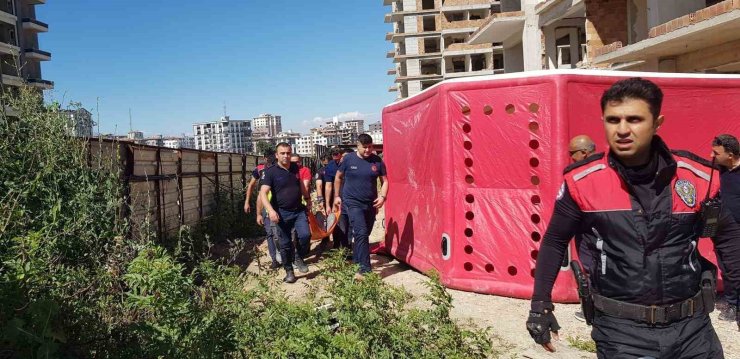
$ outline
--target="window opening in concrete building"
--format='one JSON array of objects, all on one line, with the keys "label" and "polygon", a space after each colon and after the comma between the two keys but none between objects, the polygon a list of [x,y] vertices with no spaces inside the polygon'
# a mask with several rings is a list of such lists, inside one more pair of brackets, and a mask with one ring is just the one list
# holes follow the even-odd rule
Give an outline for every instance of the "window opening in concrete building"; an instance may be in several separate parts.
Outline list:
[{"label": "window opening in concrete building", "polygon": [[448,66],[446,66],[446,68],[447,72],[451,73],[464,72],[465,70],[465,57],[459,56],[461,57],[453,57],[449,58],[448,62]]},{"label": "window opening in concrete building", "polygon": [[0,4],[0,10],[15,15],[14,8],[14,4],[13,0],[7,0],[1,3]]},{"label": "window opening in concrete building", "polygon": [[424,60],[420,61],[421,73],[423,75],[441,75],[440,61],[436,59],[434,60]]},{"label": "window opening in concrete building", "polygon": [[451,45],[456,44],[465,43],[465,36],[449,36],[444,38],[445,48],[446,49],[448,49]]},{"label": "window opening in concrete building", "polygon": [[469,18],[469,20],[479,20],[487,17],[488,15],[488,11],[486,10],[477,10],[479,11],[472,10],[474,11],[470,11]]},{"label": "window opening in concrete building", "polygon": [[421,90],[424,90],[440,82],[440,80],[431,80],[429,81],[422,81],[421,84]]},{"label": "window opening in concrete building", "polygon": [[436,21],[435,16],[426,16],[428,17],[423,17],[423,31],[436,31]]},{"label": "window opening in concrete building", "polygon": [[571,44],[570,43],[570,38],[568,34],[556,39],[557,55],[557,60],[558,68],[567,64],[569,68],[572,63],[571,61],[570,48]]},{"label": "window opening in concrete building", "polygon": [[15,59],[14,55],[3,55],[0,57],[0,61],[2,61],[2,74],[5,75],[15,76],[19,76],[18,69]]},{"label": "window opening in concrete building", "polygon": [[464,19],[464,13],[462,12],[449,12],[445,14],[445,15],[448,22],[463,21]]},{"label": "window opening in concrete building", "polygon": [[504,68],[504,55],[499,53],[500,54],[493,54],[493,69],[496,70],[503,70]]},{"label": "window opening in concrete building", "polygon": [[485,54],[477,54],[475,55],[471,55],[471,70],[474,71],[481,71],[486,69],[487,67],[486,56]]},{"label": "window opening in concrete building", "polygon": [[628,24],[627,36],[628,44],[632,44],[648,38],[648,9],[647,0],[627,0],[627,12]]},{"label": "window opening in concrete building", "polygon": [[422,0],[422,10],[431,10],[435,8],[435,0]]},{"label": "window opening in concrete building", "polygon": [[425,38],[424,41],[424,53],[436,53],[440,52],[440,38]]}]

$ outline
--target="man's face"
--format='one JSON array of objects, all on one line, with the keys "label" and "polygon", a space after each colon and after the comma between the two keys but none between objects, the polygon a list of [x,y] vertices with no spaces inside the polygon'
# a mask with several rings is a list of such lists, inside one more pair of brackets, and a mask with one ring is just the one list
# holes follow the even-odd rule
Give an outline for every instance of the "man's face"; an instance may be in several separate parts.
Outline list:
[{"label": "man's face", "polygon": [[571,148],[570,147],[569,152],[572,162],[577,162],[582,160],[586,158],[589,154],[588,150],[584,149],[575,149]]},{"label": "man's face", "polygon": [[302,165],[300,157],[293,156],[290,158],[290,162],[293,163],[295,163],[300,166]]},{"label": "man's face", "polygon": [[372,154],[374,147],[372,143],[367,145],[363,145],[362,143],[358,142],[357,145],[357,151],[361,156],[362,158],[366,158],[370,156]]},{"label": "man's face", "polygon": [[611,150],[625,165],[632,166],[646,163],[649,158],[649,152],[652,139],[657,129],[663,123],[663,116],[653,119],[648,103],[640,99],[625,98],[621,101],[614,101],[607,103],[603,113],[603,118],[607,140]]},{"label": "man's face", "polygon": [[332,158],[335,162],[339,162],[342,158],[342,153],[334,153],[332,154]]},{"label": "man's face", "polygon": [[729,168],[733,167],[733,158],[730,153],[726,152],[723,146],[712,146],[712,152],[711,156],[715,161],[715,163],[725,167]]},{"label": "man's face", "polygon": [[292,152],[292,149],[289,147],[278,147],[276,153],[276,158],[279,163],[283,166],[287,166],[290,164],[290,160]]}]

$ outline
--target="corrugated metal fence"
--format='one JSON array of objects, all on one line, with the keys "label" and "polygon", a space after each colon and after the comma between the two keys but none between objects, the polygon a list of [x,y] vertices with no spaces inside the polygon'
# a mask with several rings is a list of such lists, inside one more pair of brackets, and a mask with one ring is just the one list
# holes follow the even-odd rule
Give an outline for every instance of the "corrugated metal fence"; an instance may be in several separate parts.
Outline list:
[{"label": "corrugated metal fence", "polygon": [[158,238],[165,238],[176,233],[182,225],[194,226],[215,213],[220,198],[228,198],[232,204],[243,200],[242,194],[250,175],[251,170],[257,165],[258,156],[233,153],[224,153],[186,149],[174,149],[107,140],[90,140],[89,162],[110,163],[112,167],[117,166],[121,169],[125,203],[120,214],[131,223],[131,231],[142,233],[136,230],[148,225],[151,232],[156,231]]}]

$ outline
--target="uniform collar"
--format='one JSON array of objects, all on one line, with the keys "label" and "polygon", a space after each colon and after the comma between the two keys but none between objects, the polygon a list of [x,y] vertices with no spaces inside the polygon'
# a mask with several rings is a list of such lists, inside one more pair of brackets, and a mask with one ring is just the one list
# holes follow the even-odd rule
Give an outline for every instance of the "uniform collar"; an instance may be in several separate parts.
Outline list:
[{"label": "uniform collar", "polygon": [[[657,161],[656,167],[655,180],[656,184],[665,184],[669,183],[675,174],[677,167],[677,163],[666,144],[659,136],[655,135],[652,140],[651,145],[651,157],[650,161]],[[610,150],[607,158],[609,166],[615,169],[624,180],[628,183],[630,182],[626,175],[626,168]]]}]

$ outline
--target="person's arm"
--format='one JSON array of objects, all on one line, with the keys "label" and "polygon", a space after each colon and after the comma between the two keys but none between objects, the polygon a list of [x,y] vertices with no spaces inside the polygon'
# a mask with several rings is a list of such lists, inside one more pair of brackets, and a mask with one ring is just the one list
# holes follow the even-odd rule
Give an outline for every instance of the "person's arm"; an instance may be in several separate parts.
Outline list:
[{"label": "person's arm", "polygon": [[324,211],[325,209],[325,203],[323,195],[324,193],[323,182],[321,179],[317,179],[315,182],[316,187],[317,201],[321,206],[321,210]]},{"label": "person's arm", "polygon": [[309,179],[301,180],[300,182],[302,195],[308,209],[311,210],[312,206],[312,204],[309,187],[310,189],[310,177]]},{"label": "person's arm", "polygon": [[385,176],[379,176],[379,178],[381,182],[381,188],[376,199],[373,204],[375,208],[381,208],[384,204],[386,200],[387,196],[388,188],[388,184],[387,177]]},{"label": "person's arm", "polygon": [[558,339],[557,332],[560,328],[552,312],[553,308],[551,293],[563,259],[567,251],[568,244],[573,236],[577,234],[583,217],[583,213],[570,195],[568,187],[564,184],[561,190],[564,195],[556,201],[553,214],[542,241],[536,263],[535,272],[534,292],[532,297],[530,314],[527,323],[527,328],[534,340],[548,351],[554,352],[556,348],[552,345],[549,332],[553,332],[553,338]]},{"label": "person's arm", "polygon": [[333,206],[336,208],[340,208],[341,207],[341,203],[342,201],[340,196],[341,194],[341,189],[344,173],[341,171],[337,171],[336,175],[334,179],[333,186],[335,195],[334,198],[334,202]]},{"label": "person's arm", "polygon": [[278,223],[279,217],[277,213],[271,204],[267,197],[267,193],[272,189],[269,185],[263,184],[260,190],[259,197],[264,207],[267,211],[269,217],[272,223]]},{"label": "person's arm", "polygon": [[251,209],[251,197],[255,187],[257,180],[253,177],[252,177],[247,187],[246,192],[246,197],[244,205],[244,212],[246,213],[250,213]]},{"label": "person's arm", "polygon": [[[257,224],[261,226],[264,225],[264,220],[262,212],[263,212],[263,207],[261,199],[257,198],[256,205],[256,216]],[[259,197],[259,194],[258,193],[258,197]]]},{"label": "person's arm", "polygon": [[327,178],[325,185],[324,193],[325,205],[327,213],[331,212],[331,209],[333,205],[330,201],[332,197],[333,187],[333,180],[329,182]]}]

